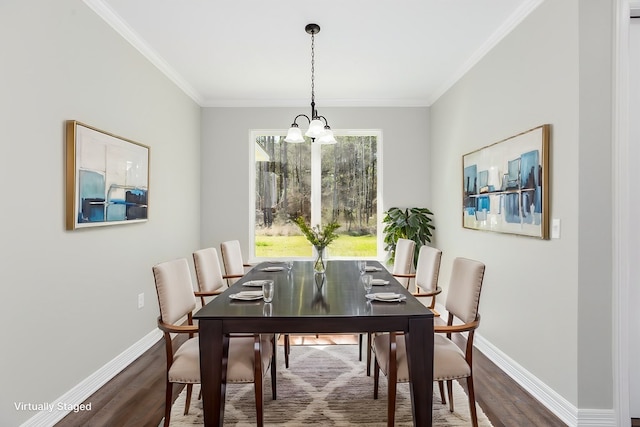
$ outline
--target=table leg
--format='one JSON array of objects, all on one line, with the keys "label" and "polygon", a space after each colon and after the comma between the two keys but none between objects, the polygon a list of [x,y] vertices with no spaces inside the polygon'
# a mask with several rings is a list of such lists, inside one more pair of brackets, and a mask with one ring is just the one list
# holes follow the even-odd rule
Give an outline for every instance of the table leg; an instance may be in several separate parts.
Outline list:
[{"label": "table leg", "polygon": [[434,350],[433,331],[433,318],[416,318],[409,320],[409,332],[405,334],[410,382],[410,387],[413,417],[415,426],[432,426],[433,375],[433,354]]},{"label": "table leg", "polygon": [[229,337],[224,335],[222,331],[222,321],[199,319],[199,328],[200,364],[202,394],[204,418],[204,426],[223,426],[223,421],[225,400],[227,364],[229,341]]}]

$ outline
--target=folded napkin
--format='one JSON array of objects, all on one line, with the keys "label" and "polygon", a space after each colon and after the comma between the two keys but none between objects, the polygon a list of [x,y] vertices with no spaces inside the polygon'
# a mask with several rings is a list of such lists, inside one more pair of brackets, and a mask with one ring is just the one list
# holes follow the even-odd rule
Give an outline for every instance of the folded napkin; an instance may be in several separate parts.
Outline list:
[{"label": "folded napkin", "polygon": [[381,271],[381,268],[380,268],[373,266],[366,266],[365,271],[368,272],[372,272]]},{"label": "folded napkin", "polygon": [[390,284],[388,280],[380,279],[372,279],[372,285],[377,286]]},{"label": "folded napkin", "polygon": [[405,295],[388,292],[380,292],[382,293],[367,294],[366,297],[371,300],[381,301],[388,302],[400,302],[406,299]]},{"label": "folded napkin", "polygon": [[263,283],[267,280],[254,280],[252,281],[248,281],[244,283],[243,282],[243,286],[254,287],[262,287]]},{"label": "folded napkin", "polygon": [[273,272],[277,271],[281,271],[285,268],[283,267],[279,267],[274,266],[270,267],[267,267],[262,269],[262,271]]},{"label": "folded napkin", "polygon": [[235,294],[236,296],[241,297],[253,297],[262,296],[263,294],[262,290],[248,290],[246,291],[242,291]]},{"label": "folded napkin", "polygon": [[378,299],[388,300],[397,299],[403,296],[400,294],[389,292],[378,292],[380,293],[375,293],[374,296]]}]

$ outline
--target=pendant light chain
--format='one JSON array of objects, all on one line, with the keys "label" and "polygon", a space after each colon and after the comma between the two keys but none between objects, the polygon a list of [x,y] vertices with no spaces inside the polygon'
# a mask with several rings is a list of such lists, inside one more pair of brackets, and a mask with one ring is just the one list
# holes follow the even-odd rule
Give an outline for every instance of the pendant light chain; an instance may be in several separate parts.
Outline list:
[{"label": "pendant light chain", "polygon": [[312,119],[316,117],[315,106],[315,92],[314,94],[315,85],[314,80],[315,82],[315,53],[314,49],[315,41],[315,32],[312,32],[311,37],[311,97],[312,115]]}]

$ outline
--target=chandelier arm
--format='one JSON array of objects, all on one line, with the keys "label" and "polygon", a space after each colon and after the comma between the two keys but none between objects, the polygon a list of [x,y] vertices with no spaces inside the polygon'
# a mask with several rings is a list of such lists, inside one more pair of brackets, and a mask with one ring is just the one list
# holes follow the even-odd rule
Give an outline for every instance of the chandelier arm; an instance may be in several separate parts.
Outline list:
[{"label": "chandelier arm", "polygon": [[292,126],[295,125],[297,126],[297,122],[296,124],[298,118],[302,117],[306,118],[309,123],[311,122],[311,120],[307,115],[303,114],[298,114],[294,119]]},{"label": "chandelier arm", "polygon": [[324,121],[325,125],[326,128],[330,128],[329,127],[327,119],[323,116],[317,116],[314,118],[318,119],[322,119]]}]

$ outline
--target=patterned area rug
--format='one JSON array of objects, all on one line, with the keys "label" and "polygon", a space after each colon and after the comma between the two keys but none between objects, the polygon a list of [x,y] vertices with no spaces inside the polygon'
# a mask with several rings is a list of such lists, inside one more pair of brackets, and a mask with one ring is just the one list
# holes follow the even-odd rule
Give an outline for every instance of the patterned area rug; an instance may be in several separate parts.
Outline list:
[{"label": "patterned area rug", "polygon": [[[358,345],[329,345],[325,346],[291,346],[290,369],[285,369],[282,347],[279,347],[278,360],[277,401],[271,399],[271,381],[268,374],[264,381],[264,420],[266,426],[301,426],[306,425],[329,426],[386,426],[387,390],[386,376],[380,375],[379,400],[373,400],[373,375],[367,378],[364,362],[358,361]],[[255,405],[253,384],[229,384],[227,388],[224,424],[230,426],[255,426]],[[470,426],[468,399],[464,391],[454,380],[454,413],[449,412],[448,405],[441,404],[436,384],[434,388],[433,426]],[[200,386],[194,386],[194,394],[189,415],[183,416],[185,391],[180,394],[172,408],[171,425],[177,427],[203,425],[201,400],[195,400]],[[412,426],[411,404],[408,385],[402,383],[398,385],[396,408],[396,426]],[[490,427],[491,423],[477,404],[479,425],[483,427]]]}]

